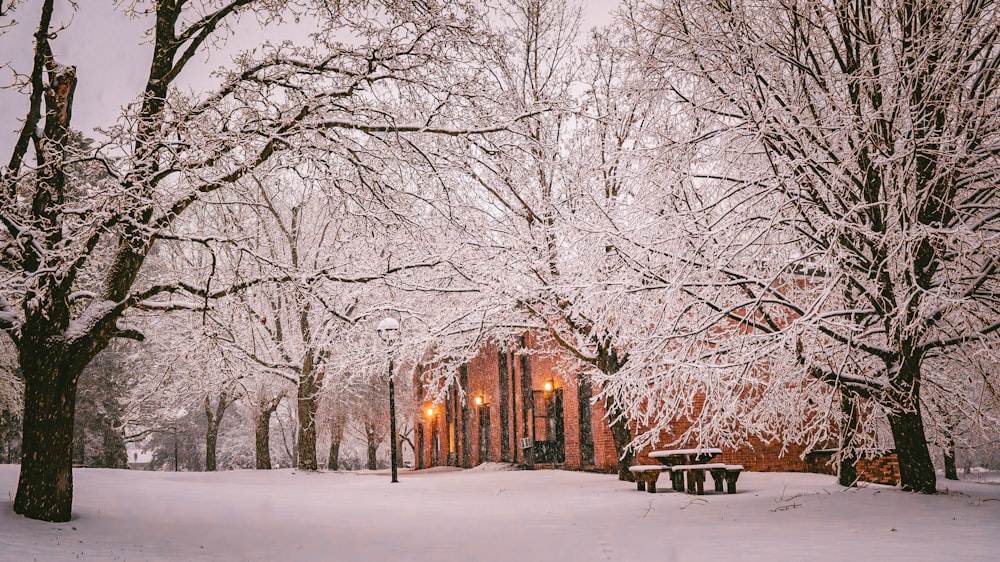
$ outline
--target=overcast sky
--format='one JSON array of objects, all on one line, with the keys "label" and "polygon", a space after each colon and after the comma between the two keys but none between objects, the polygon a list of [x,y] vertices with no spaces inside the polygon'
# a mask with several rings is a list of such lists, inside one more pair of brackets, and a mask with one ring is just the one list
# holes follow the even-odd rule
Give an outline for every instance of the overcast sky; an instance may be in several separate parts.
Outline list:
[{"label": "overcast sky", "polygon": [[[122,106],[130,102],[141,90],[149,63],[151,47],[143,43],[145,30],[149,25],[149,20],[132,20],[113,8],[112,0],[88,0],[78,2],[79,11],[75,12],[64,2],[59,2],[55,21],[68,25],[53,43],[59,63],[77,66],[78,82],[74,103],[73,127],[95,137],[94,127],[105,127],[114,123]],[[37,23],[41,0],[25,0],[15,13],[16,20],[22,23],[0,36],[0,65],[10,64],[0,68],[0,86],[7,86],[13,82],[12,67],[21,72],[27,72],[30,68],[32,41],[31,36]],[[0,90],[0,159],[6,162],[19,125],[27,107],[27,97],[5,88]],[[610,22],[610,11],[617,5],[619,0],[584,0],[584,29]],[[255,43],[260,29],[248,21],[233,35],[233,44],[251,45]],[[207,75],[207,66],[215,66],[227,62],[223,57],[210,62],[202,61],[203,68],[195,74]]]}]

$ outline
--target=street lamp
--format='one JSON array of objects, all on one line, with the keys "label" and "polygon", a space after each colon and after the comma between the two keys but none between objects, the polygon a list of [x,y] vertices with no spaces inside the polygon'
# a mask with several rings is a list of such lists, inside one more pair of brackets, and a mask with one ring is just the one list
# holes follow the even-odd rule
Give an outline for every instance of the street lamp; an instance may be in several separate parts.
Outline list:
[{"label": "street lamp", "polygon": [[390,443],[391,465],[391,483],[397,483],[397,460],[396,423],[394,399],[393,364],[393,346],[399,340],[400,324],[395,318],[387,317],[378,324],[377,331],[380,338],[387,346],[389,362],[388,371],[389,404],[390,414]]}]

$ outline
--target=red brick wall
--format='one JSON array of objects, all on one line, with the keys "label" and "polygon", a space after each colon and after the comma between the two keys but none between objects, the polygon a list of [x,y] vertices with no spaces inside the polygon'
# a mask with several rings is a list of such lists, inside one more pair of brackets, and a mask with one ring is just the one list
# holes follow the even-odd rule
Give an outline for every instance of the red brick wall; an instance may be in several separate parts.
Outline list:
[{"label": "red brick wall", "polygon": [[[525,436],[523,415],[525,401],[532,398],[522,394],[522,361],[517,349],[505,350],[508,371],[509,399],[506,405],[509,413],[510,445],[508,457],[502,458],[501,396],[499,348],[489,343],[467,365],[467,385],[465,398],[468,410],[468,424],[464,429],[468,434],[468,453],[464,456],[461,417],[461,394],[454,391],[449,395],[458,399],[436,404],[423,400],[422,414],[416,422],[424,426],[423,449],[415,454],[422,457],[424,467],[431,467],[432,426],[436,424],[441,436],[438,465],[448,463],[448,430],[446,408],[451,408],[455,424],[458,465],[468,458],[468,466],[504,460],[519,463],[525,463],[523,451],[519,447],[519,439]],[[565,462],[559,467],[614,472],[617,467],[617,457],[603,402],[592,403],[591,422],[594,444],[594,465],[581,465],[578,388],[575,375],[566,381],[559,373],[563,371],[573,373],[572,369],[560,369],[560,356],[554,353],[532,353],[527,356],[530,364],[531,389],[540,390],[547,379],[553,381],[556,388],[563,390],[563,417],[565,441]],[[803,448],[751,439],[744,446],[734,450],[725,450],[719,461],[729,464],[740,464],[750,471],[795,471],[833,473],[833,468],[822,464],[816,455],[802,456]],[[859,471],[868,482],[885,482],[898,481],[898,467],[893,456],[860,464]],[[479,458],[479,407],[490,411],[490,451],[487,457]],[[524,336],[526,348],[538,351],[553,351],[557,349],[554,343],[536,334],[529,333]],[[676,419],[669,430],[658,441],[669,444],[691,427],[690,420]],[[653,447],[637,452],[637,463],[657,464],[647,456]],[[431,420],[423,414],[432,405],[436,414]],[[669,448],[693,447],[695,443],[679,443]],[[477,407],[474,401],[477,396],[483,397],[484,405]],[[701,404],[695,403],[695,413]]]},{"label": "red brick wall", "polygon": [[858,462],[857,469],[859,480],[880,484],[897,485],[900,480],[898,458],[896,453],[892,452],[873,459],[865,459]]},{"label": "red brick wall", "polygon": [[[800,458],[804,448],[799,446],[787,445],[777,442],[766,443],[758,438],[749,438],[743,446],[737,449],[723,449],[723,454],[712,462],[720,462],[743,465],[745,470],[752,471],[807,471],[808,463],[806,459]],[[671,444],[692,427],[691,419],[678,418],[672,420],[670,430],[661,433],[658,443]],[[681,442],[675,445],[650,447],[637,452],[636,459],[641,464],[658,464],[647,455],[653,450],[665,448],[694,448],[699,444],[691,442]],[[704,397],[695,399],[692,417],[697,416],[703,405]],[[712,443],[702,443],[703,447],[718,447]]]},{"label": "red brick wall", "polygon": [[[469,410],[467,431],[469,466],[503,460],[520,463],[525,461],[524,454],[519,445],[520,438],[524,437],[524,403],[532,396],[524,396],[522,390],[522,378],[525,374],[522,365],[521,355],[515,350],[500,351],[496,345],[488,344],[467,364],[467,383],[465,399]],[[578,389],[576,380],[566,380],[560,376],[560,357],[547,353],[532,353],[527,356],[530,366],[531,390],[541,390],[545,382],[552,380],[555,388],[563,391],[563,422],[565,446],[565,461],[560,467],[614,471],[617,462],[610,430],[604,417],[605,413],[602,404],[594,404],[591,409],[591,423],[594,440],[594,464],[581,465],[581,456]],[[431,440],[433,426],[437,426],[441,436],[439,465],[447,464],[448,442],[448,429],[446,409],[450,408],[455,419],[458,461],[464,459],[462,444],[461,404],[447,401],[434,405],[421,394],[421,414],[415,422],[424,426],[424,442],[421,451],[414,453],[423,460],[421,466],[431,467]],[[506,406],[509,415],[510,447],[506,459],[502,454],[501,382],[499,352],[507,355],[507,370],[506,380],[509,390]],[[487,408],[490,413],[490,450],[487,458],[481,458],[479,452],[480,425],[479,408]],[[554,344],[528,333],[525,338],[526,347],[535,351],[554,350]],[[476,396],[482,396],[484,404],[476,407],[475,400]],[[425,411],[429,408],[434,408],[434,418],[428,418]],[[529,434],[532,420],[528,420]]]},{"label": "red brick wall", "polygon": [[614,444],[613,437],[608,422],[605,418],[607,411],[602,401],[598,401],[592,405],[594,437],[595,453],[595,468],[599,470],[614,472],[617,470],[617,455]]},{"label": "red brick wall", "polygon": [[[897,485],[899,481],[899,473],[898,458],[895,452],[889,452],[872,459],[861,459],[856,466],[859,481],[890,485]],[[835,475],[838,468],[830,461],[835,451],[830,449],[811,452],[807,457],[808,461],[807,472]]]}]

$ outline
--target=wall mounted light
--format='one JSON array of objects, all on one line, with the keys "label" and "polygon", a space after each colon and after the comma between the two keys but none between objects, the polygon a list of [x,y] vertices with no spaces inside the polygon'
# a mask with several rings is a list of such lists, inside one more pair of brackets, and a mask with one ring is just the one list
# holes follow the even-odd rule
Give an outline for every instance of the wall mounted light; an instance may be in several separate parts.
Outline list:
[{"label": "wall mounted light", "polygon": [[432,407],[428,407],[425,412],[426,416],[429,418],[433,418],[434,414],[434,410]]},{"label": "wall mounted light", "polygon": [[553,380],[549,379],[544,382],[543,389],[547,392],[551,392],[554,388],[554,384]]}]

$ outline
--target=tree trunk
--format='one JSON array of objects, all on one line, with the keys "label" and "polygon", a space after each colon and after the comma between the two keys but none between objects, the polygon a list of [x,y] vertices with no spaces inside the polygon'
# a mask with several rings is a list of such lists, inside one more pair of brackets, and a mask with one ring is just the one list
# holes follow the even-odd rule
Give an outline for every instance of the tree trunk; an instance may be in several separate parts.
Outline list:
[{"label": "tree trunk", "polygon": [[[45,361],[25,361],[25,354],[21,353],[21,363],[25,378],[21,465],[17,491],[14,503],[14,511],[29,518],[53,522],[65,522],[71,519],[73,491],[72,456],[73,430],[78,373],[69,374]],[[44,354],[35,354],[31,359],[48,356]]]},{"label": "tree trunk", "polygon": [[328,470],[339,470],[339,451],[341,443],[336,439],[331,439],[331,442],[329,451],[328,464],[327,466]]},{"label": "tree trunk", "polygon": [[217,445],[219,430],[224,413],[229,403],[227,392],[223,391],[220,395],[214,415],[211,406],[210,396],[206,396],[204,401],[205,411],[207,419],[206,442],[206,471],[217,471]]},{"label": "tree trunk", "polygon": [[124,437],[120,430],[116,430],[112,426],[104,429],[103,433],[101,463],[101,467],[108,468],[129,469],[127,450],[125,446]]},{"label": "tree trunk", "polygon": [[376,455],[379,444],[376,434],[376,430],[371,427],[366,427],[367,451],[367,463],[366,468],[370,470],[375,470],[377,467],[377,457]]},{"label": "tree trunk", "polygon": [[936,476],[927,445],[924,430],[920,413],[911,411],[891,412],[889,418],[899,463],[901,486],[903,490],[927,494],[936,494]]},{"label": "tree trunk", "polygon": [[893,399],[892,409],[888,417],[894,440],[899,465],[901,486],[903,490],[927,494],[936,494],[936,475],[926,439],[920,407],[920,367],[918,358],[912,358],[901,365],[890,389]]},{"label": "tree trunk", "polygon": [[958,480],[955,450],[955,444],[954,439],[949,439],[948,444],[944,451],[944,464],[945,478],[951,480]]},{"label": "tree trunk", "polygon": [[217,471],[217,449],[218,427],[210,425],[206,433],[206,471]]},{"label": "tree trunk", "polygon": [[272,466],[269,450],[270,434],[270,425],[271,417],[276,409],[280,399],[280,398],[265,403],[258,411],[255,420],[255,463],[256,469],[263,470],[270,470]]},{"label": "tree trunk", "polygon": [[609,423],[618,460],[618,476],[621,481],[634,481],[634,476],[628,468],[635,464],[634,453],[627,447],[632,439],[631,432],[628,426],[628,420],[624,415],[620,415],[620,410],[612,397],[607,397],[606,404],[608,412]]},{"label": "tree trunk", "polygon": [[840,438],[840,447],[838,477],[838,484],[847,487],[853,487],[857,481],[857,455],[852,451],[848,453],[843,452],[851,449],[859,420],[858,416],[857,407],[849,395],[841,388],[840,393],[840,402],[843,419]]},{"label": "tree trunk", "polygon": [[270,412],[260,412],[257,417],[255,425],[255,451],[256,469],[263,470],[269,470],[272,468],[271,459],[269,451],[269,443],[270,437],[269,428],[271,416]]},{"label": "tree trunk", "polygon": [[327,466],[329,470],[339,470],[339,453],[347,423],[347,415],[342,403],[338,403],[331,406],[333,408],[329,426],[330,430],[330,446]]},{"label": "tree trunk", "polygon": [[255,462],[256,469],[263,470],[269,470],[273,467],[269,451],[270,435],[270,423],[272,415],[280,404],[283,395],[272,398],[263,400],[259,406],[255,420]]},{"label": "tree trunk", "polygon": [[318,470],[318,463],[316,451],[317,436],[316,419],[319,402],[319,392],[320,382],[315,371],[311,352],[306,352],[298,387],[298,420],[299,424],[298,435],[298,468],[305,470]]},{"label": "tree trunk", "polygon": [[904,363],[892,383],[891,393],[894,398],[893,408],[888,417],[895,445],[899,465],[901,486],[903,490],[929,494],[936,494],[936,476],[926,440],[920,407],[919,364],[915,361]]},{"label": "tree trunk", "polygon": [[[612,435],[618,461],[618,476],[620,480],[632,482],[635,478],[628,468],[636,463],[633,451],[628,447],[633,438],[628,423],[628,418],[623,413],[613,397],[609,396],[604,400],[608,413],[609,425]],[[612,376],[618,372],[628,359],[620,359],[617,352],[607,341],[598,345],[598,367],[605,375]]]}]

